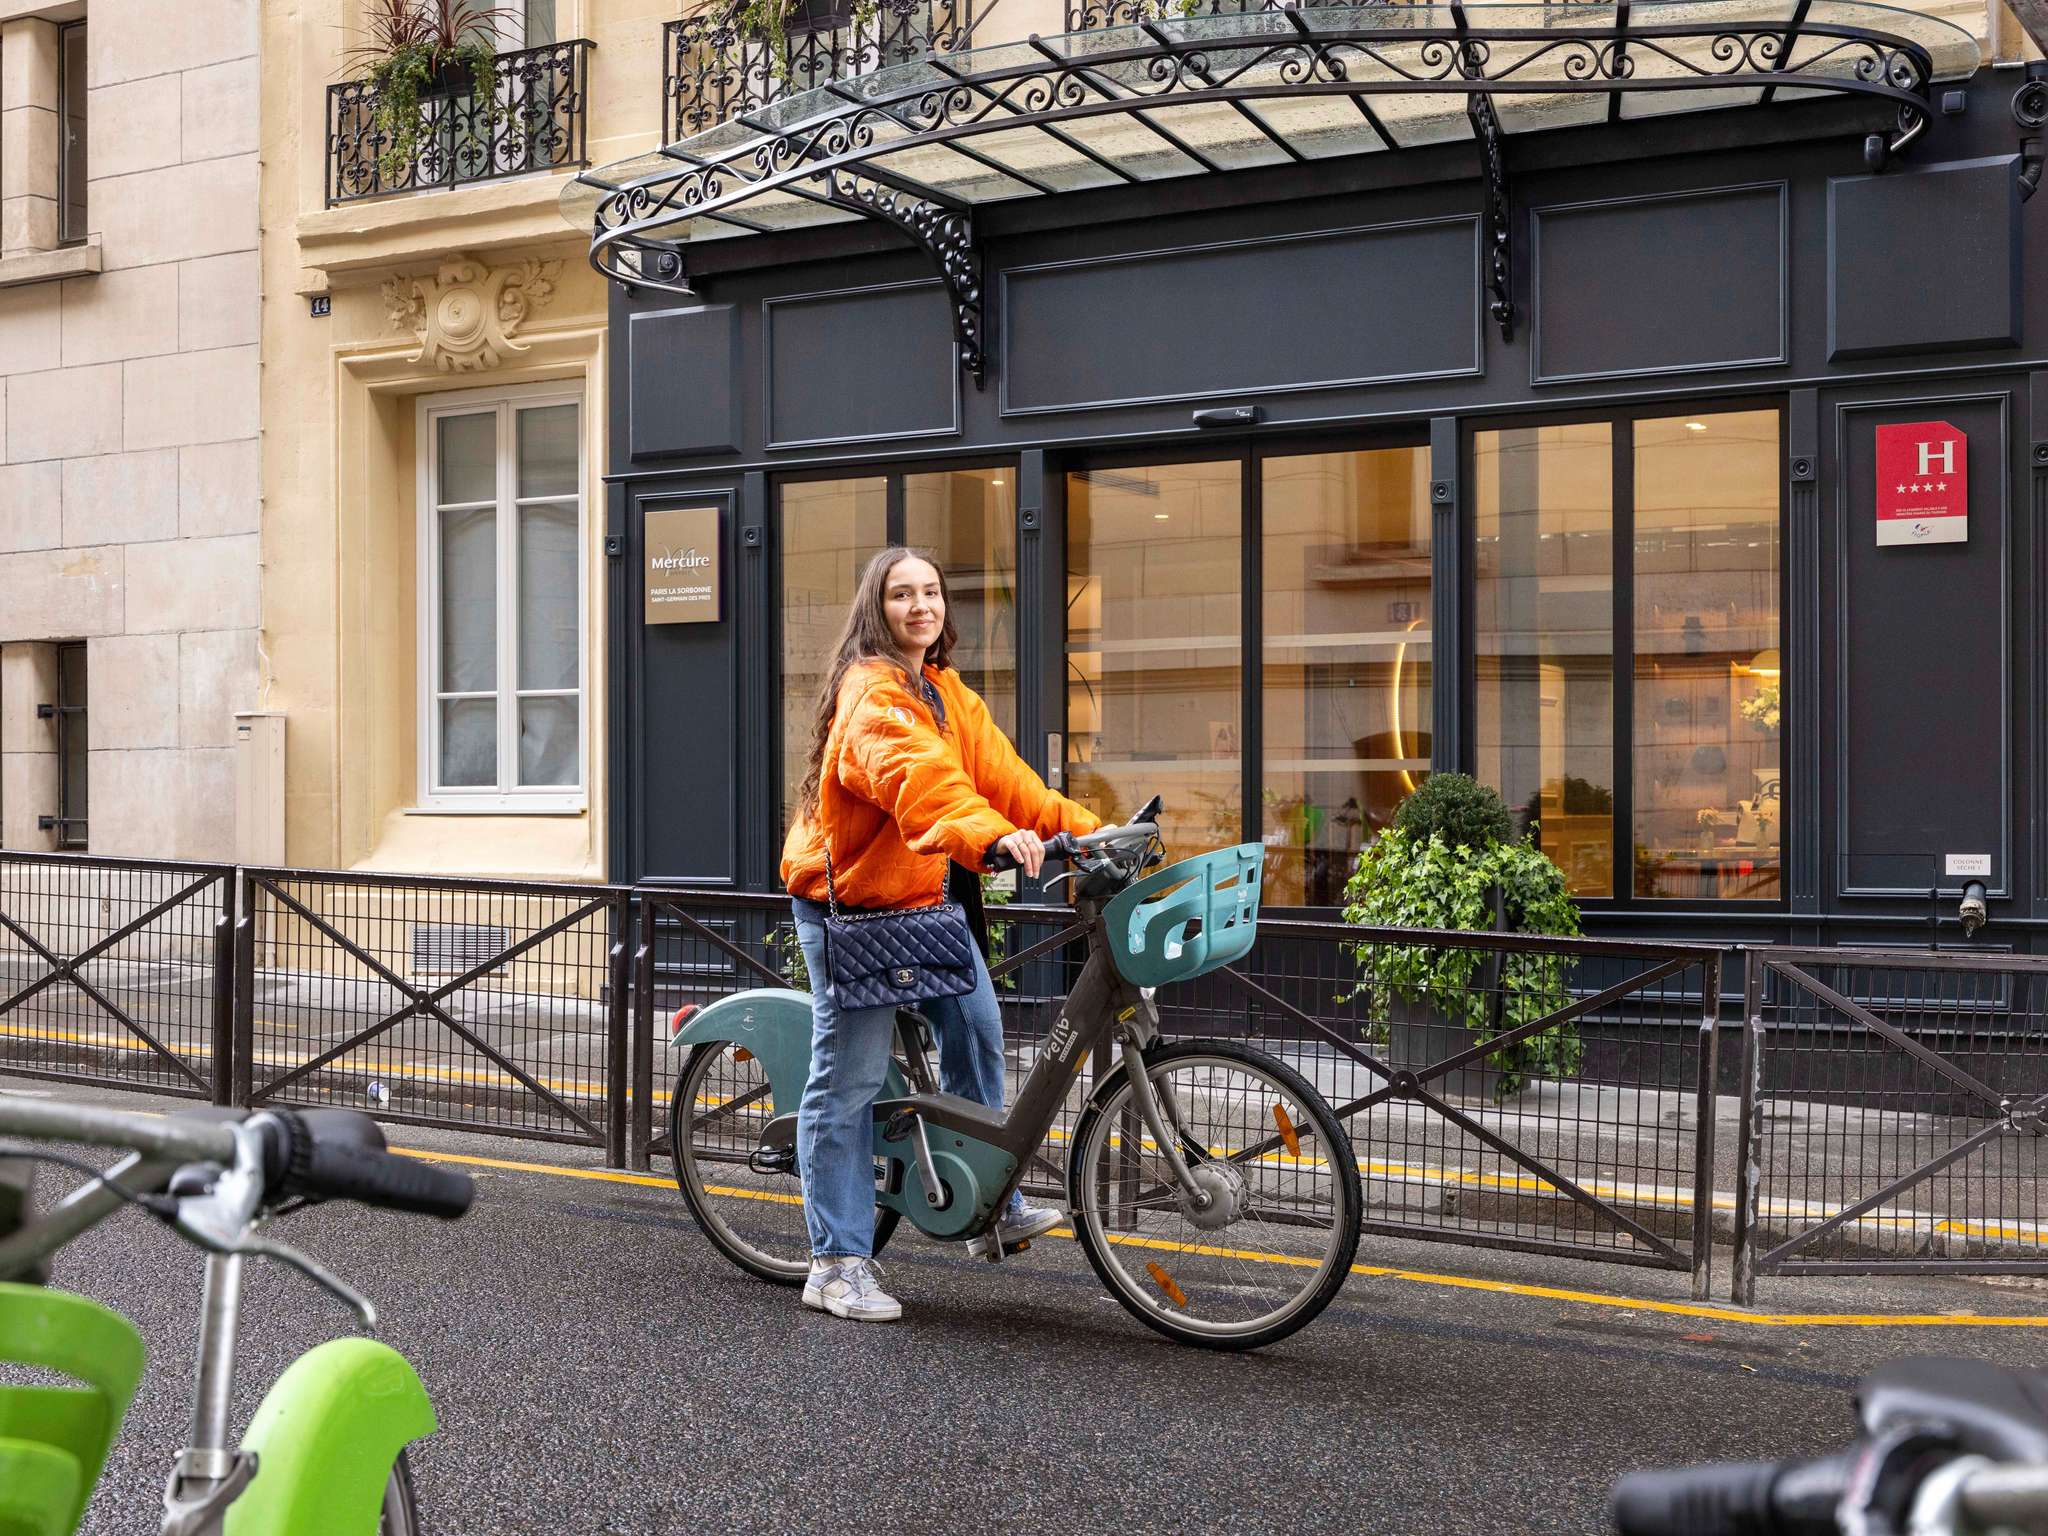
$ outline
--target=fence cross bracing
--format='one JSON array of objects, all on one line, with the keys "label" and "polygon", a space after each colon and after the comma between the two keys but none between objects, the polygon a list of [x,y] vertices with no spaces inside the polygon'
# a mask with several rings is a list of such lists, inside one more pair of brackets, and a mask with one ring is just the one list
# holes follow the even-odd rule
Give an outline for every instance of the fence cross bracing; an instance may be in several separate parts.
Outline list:
[{"label": "fence cross bracing", "polygon": [[226,963],[235,913],[234,869],[228,866],[0,851],[0,1069],[27,1076],[228,1101],[225,1063],[232,1020]]},{"label": "fence cross bracing", "polygon": [[236,1103],[347,1104],[395,1120],[602,1146],[614,1164],[623,1162],[631,910],[624,888],[283,869],[248,869],[236,939]]},{"label": "fence cross bracing", "polygon": [[1734,1295],[1747,1302],[1762,1273],[2048,1272],[2048,1209],[2044,1209],[2042,1177],[2048,1166],[2048,957],[1972,952],[1767,949],[1747,955]]}]

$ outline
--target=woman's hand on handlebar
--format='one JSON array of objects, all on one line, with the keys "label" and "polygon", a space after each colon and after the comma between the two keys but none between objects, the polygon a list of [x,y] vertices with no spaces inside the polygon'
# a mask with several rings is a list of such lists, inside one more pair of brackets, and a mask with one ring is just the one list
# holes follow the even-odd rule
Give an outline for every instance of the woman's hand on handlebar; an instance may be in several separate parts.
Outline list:
[{"label": "woman's hand on handlebar", "polygon": [[[1029,877],[1037,877],[1043,865],[1047,846],[1034,832],[1027,829],[1014,832],[998,840],[991,852],[991,857],[987,862],[992,869],[1019,868]],[[993,855],[1004,856],[999,859]]]}]

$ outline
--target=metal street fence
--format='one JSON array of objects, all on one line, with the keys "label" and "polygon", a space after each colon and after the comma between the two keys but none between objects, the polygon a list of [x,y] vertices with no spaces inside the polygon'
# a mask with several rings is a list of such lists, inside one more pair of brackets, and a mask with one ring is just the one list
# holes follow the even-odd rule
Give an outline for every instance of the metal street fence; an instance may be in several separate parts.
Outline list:
[{"label": "metal street fence", "polygon": [[385,1119],[596,1145],[623,1162],[631,910],[624,888],[283,869],[247,869],[236,947],[235,1102],[336,1105],[366,1109]]},{"label": "metal street fence", "polygon": [[235,871],[231,866],[109,859],[83,855],[0,852],[0,1068],[22,1075],[226,1101],[228,1085],[220,1067],[229,1057],[232,993],[228,962],[235,915]]},{"label": "metal street fence", "polygon": [[[2048,1269],[2040,1164],[2048,1113],[2048,956],[1763,948],[1748,951],[1742,1018],[1723,1020],[1722,951],[1711,946],[1366,928],[1270,917],[1243,961],[1158,995],[1169,1035],[1242,1038],[1276,1055],[1316,1086],[1347,1124],[1365,1182],[1368,1232],[1683,1270],[1704,1295],[1715,1241],[1734,1241],[1734,1293],[1748,1301],[1759,1273]],[[0,852],[0,1071],[238,1103],[344,1104],[392,1121],[592,1145],[617,1167],[666,1160],[670,1089],[681,1066],[665,1049],[673,1010],[758,986],[808,986],[785,897],[692,889],[546,884]],[[1008,905],[988,909],[1011,1082],[1027,1075],[1086,954],[1085,932],[1066,908]],[[1115,1062],[1089,1062],[1026,1176],[1038,1193],[1063,1194],[1066,1150],[1086,1097]],[[1741,1029],[1740,1051],[1719,1046],[1727,1028]]]},{"label": "metal street fence", "polygon": [[2048,1272],[2048,1211],[2043,1207],[2044,1133],[2048,1133],[2048,957],[1915,951],[1759,949],[1747,956],[1734,1295],[1750,1301],[1761,1273]]}]

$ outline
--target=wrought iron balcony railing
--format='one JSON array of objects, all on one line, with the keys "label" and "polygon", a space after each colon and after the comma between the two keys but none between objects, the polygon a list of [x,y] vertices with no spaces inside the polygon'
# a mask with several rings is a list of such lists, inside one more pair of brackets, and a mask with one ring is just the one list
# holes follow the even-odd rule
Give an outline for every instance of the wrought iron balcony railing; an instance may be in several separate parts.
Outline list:
[{"label": "wrought iron balcony railing", "polygon": [[810,0],[807,10],[791,18],[784,52],[767,39],[720,15],[700,15],[667,24],[665,31],[666,138],[671,143],[795,94],[892,65],[922,58],[928,51],[949,52],[971,46],[972,0],[876,0],[871,4],[853,4],[846,0]]},{"label": "wrought iron balcony railing", "polygon": [[1130,25],[1189,16],[1216,16],[1268,12],[1311,6],[1321,9],[1389,7],[1405,4],[1409,0],[1068,0],[1065,12],[1066,29],[1071,32]]},{"label": "wrought iron balcony railing", "polygon": [[419,118],[410,146],[377,119],[378,95],[365,79],[329,87],[326,199],[328,206],[361,199],[587,165],[588,40],[571,40],[497,55],[497,83],[487,99],[456,84],[420,93]]}]

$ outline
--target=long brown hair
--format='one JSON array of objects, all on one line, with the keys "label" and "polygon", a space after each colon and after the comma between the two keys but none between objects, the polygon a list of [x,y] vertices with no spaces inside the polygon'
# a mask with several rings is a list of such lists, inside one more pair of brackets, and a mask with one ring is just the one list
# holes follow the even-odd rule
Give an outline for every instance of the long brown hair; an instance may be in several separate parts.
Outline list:
[{"label": "long brown hair", "polygon": [[888,576],[895,566],[910,558],[924,560],[937,572],[945,613],[939,637],[926,651],[926,663],[941,670],[947,667],[958,637],[945,572],[931,551],[893,545],[872,556],[861,571],[845,622],[833,647],[815,705],[813,737],[797,802],[801,814],[811,814],[817,810],[824,756],[841,686],[849,669],[868,660],[883,660],[896,666],[913,696],[921,694],[921,680],[911,676],[889,627],[884,607]]}]

